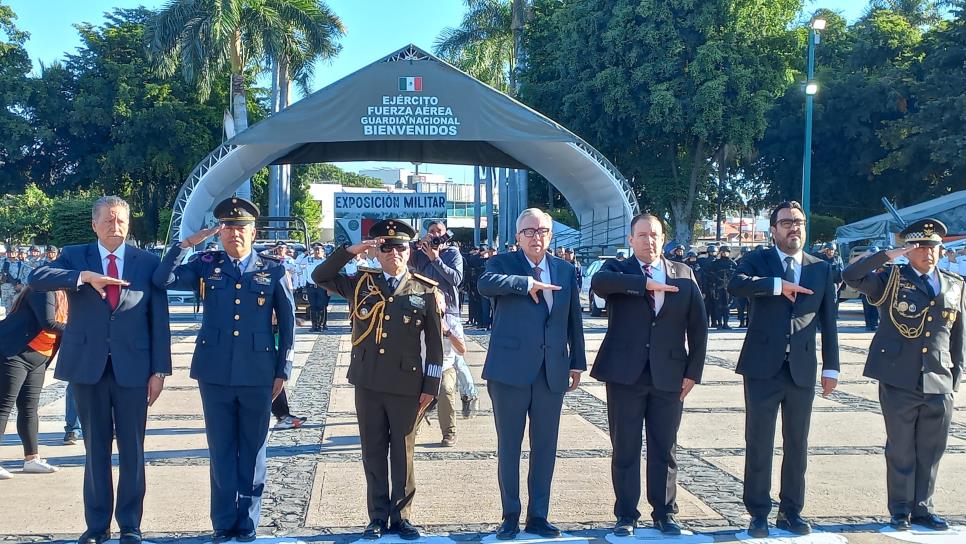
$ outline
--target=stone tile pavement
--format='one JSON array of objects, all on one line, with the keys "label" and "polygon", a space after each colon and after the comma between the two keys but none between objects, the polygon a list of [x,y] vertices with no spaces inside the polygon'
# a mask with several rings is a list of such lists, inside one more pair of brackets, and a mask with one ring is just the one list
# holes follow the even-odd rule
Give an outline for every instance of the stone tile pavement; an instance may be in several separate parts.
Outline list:
[{"label": "stone tile pavement", "polygon": [[[329,333],[316,336],[300,326],[296,348],[296,370],[287,388],[294,413],[310,417],[303,429],[270,433],[269,476],[260,532],[287,540],[353,542],[366,522],[364,480],[351,388],[345,379],[350,347],[344,306],[334,306],[334,325]],[[871,335],[858,326],[862,315],[856,304],[844,303],[839,317],[843,372],[840,388],[827,399],[817,397],[810,438],[810,461],[805,515],[834,540],[824,540],[862,544],[899,542],[878,533],[886,516],[883,448],[885,440],[875,383],[860,374]],[[678,440],[680,520],[700,534],[694,541],[736,542],[747,521],[741,502],[744,419],[741,380],[733,371],[743,338],[743,331],[712,331],[704,381],[688,398]],[[172,326],[175,369],[159,402],[150,410],[146,443],[148,488],[142,529],[154,541],[203,542],[208,530],[208,458],[197,384],[187,376],[198,325],[187,307],[176,307]],[[468,361],[481,389],[481,411],[475,418],[458,420],[458,445],[442,448],[438,426],[423,427],[417,439],[414,520],[431,534],[449,536],[445,541],[479,541],[494,529],[500,518],[496,463],[496,444],[491,408],[480,374],[489,338],[485,332],[470,330]],[[0,541],[53,541],[74,538],[84,530],[82,505],[83,445],[63,446],[64,384],[54,380],[50,371],[41,403],[41,453],[62,470],[49,476],[19,473],[21,449],[12,421],[0,445],[0,465],[15,473],[15,479],[0,482]],[[550,518],[577,539],[624,544],[606,533],[613,520],[604,386],[586,376],[579,389],[565,398]],[[966,522],[966,494],[962,476],[966,471],[966,400],[959,396],[949,448],[942,464],[936,498],[939,511],[960,523]],[[585,317],[589,362],[593,359],[606,327],[606,319]],[[626,543],[651,541],[644,530]],[[776,456],[782,451],[780,433],[776,441]],[[966,532],[950,541],[966,543]]]}]

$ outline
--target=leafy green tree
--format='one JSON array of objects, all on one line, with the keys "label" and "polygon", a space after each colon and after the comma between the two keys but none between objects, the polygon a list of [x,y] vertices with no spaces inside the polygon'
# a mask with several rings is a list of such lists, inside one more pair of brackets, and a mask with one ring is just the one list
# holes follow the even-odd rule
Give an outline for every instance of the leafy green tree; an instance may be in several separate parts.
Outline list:
[{"label": "leafy green tree", "polygon": [[324,163],[300,165],[294,166],[293,178],[303,180],[308,183],[335,183],[349,187],[358,187],[381,188],[385,185],[380,179],[346,171],[332,164]]},{"label": "leafy green tree", "polygon": [[23,193],[3,195],[0,199],[0,238],[21,243],[37,242],[42,243],[47,240],[51,226],[51,214],[52,200],[33,183],[27,185]]},{"label": "leafy green tree", "polygon": [[66,245],[79,244],[90,242],[94,237],[91,225],[91,216],[93,205],[98,197],[86,192],[79,192],[75,193],[68,193],[53,200],[51,214],[56,220],[52,222],[50,236],[50,243],[62,247]]},{"label": "leafy green tree", "polygon": [[514,19],[512,0],[467,0],[467,10],[459,26],[444,28],[435,41],[434,48],[436,54],[488,85],[508,94],[516,94],[515,73],[518,59],[515,44],[513,25]]},{"label": "leafy green tree", "polygon": [[766,128],[765,114],[788,83],[795,35],[788,27],[802,6],[799,0],[711,0],[697,3],[690,0],[637,1],[633,0],[537,0],[526,37],[528,59],[520,95],[531,105],[567,125],[608,156],[633,183],[641,203],[660,214],[670,214],[676,240],[690,242],[694,220],[708,210],[714,190],[712,183],[712,160],[725,145],[732,145],[739,155],[749,153]]},{"label": "leafy green tree", "polygon": [[29,34],[20,30],[16,24],[16,15],[12,8],[0,1],[0,192],[17,192],[22,190],[28,179],[26,158],[32,143],[33,133],[30,119],[25,113],[32,88],[28,75],[31,70],[31,62],[24,46]]}]

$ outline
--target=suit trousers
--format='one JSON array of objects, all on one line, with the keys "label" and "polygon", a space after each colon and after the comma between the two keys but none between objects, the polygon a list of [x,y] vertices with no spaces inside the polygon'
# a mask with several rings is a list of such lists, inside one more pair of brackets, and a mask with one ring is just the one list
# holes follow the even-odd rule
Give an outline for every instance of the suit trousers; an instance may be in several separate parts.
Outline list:
[{"label": "suit trousers", "polygon": [[367,483],[367,506],[370,520],[378,520],[394,522],[410,518],[411,504],[415,494],[413,455],[416,433],[415,427],[420,395],[400,395],[375,391],[356,386],[355,391],[355,404],[360,434],[364,469]]},{"label": "suit trousers", "polygon": [[[147,383],[142,387],[123,387],[117,384],[109,360],[104,374],[96,384],[73,383],[78,415],[84,432],[85,466],[83,492],[87,530],[99,533],[109,530],[113,513],[121,529],[140,529],[145,491],[144,446],[147,411]],[[112,470],[112,445],[116,433],[119,469],[116,510]]]},{"label": "suit trousers", "polygon": [[744,393],[746,408],[745,432],[746,446],[743,499],[747,510],[752,516],[765,517],[771,512],[772,503],[770,494],[776,425],[779,408],[782,416],[783,450],[779,511],[790,514],[800,514],[804,506],[805,488],[805,475],[807,464],[807,441],[815,392],[814,387],[800,387],[794,383],[787,360],[775,376],[764,379],[744,377]]},{"label": "suit trousers", "polygon": [[529,458],[528,489],[529,501],[526,518],[547,518],[549,509],[550,493],[557,448],[559,425],[564,393],[551,391],[548,386],[545,368],[542,366],[533,383],[524,387],[514,386],[490,380],[487,387],[492,402],[497,436],[498,462],[498,476],[504,517],[521,515],[521,503],[519,495],[520,463],[523,438],[528,416],[530,421],[529,432],[530,454]]},{"label": "suit trousers", "polygon": [[210,472],[211,498],[210,513],[213,529],[217,531],[253,531],[258,527],[262,497],[266,479],[266,451],[271,404],[271,386],[228,386],[199,381],[210,459]]},{"label": "suit trousers", "polygon": [[904,389],[879,382],[880,404],[886,427],[887,438],[886,449],[888,511],[893,515],[924,516],[935,513],[933,497],[938,468],[945,449],[953,412],[953,394],[926,394],[919,390]]},{"label": "suit trousers", "polygon": [[613,449],[611,468],[613,485],[616,498],[613,512],[617,518],[639,519],[641,514],[638,508],[641,492],[641,471],[642,431],[646,434],[646,471],[647,499],[652,508],[651,519],[660,520],[678,512],[676,500],[676,482],[677,468],[675,454],[677,433],[683,412],[683,403],[680,399],[680,392],[669,392],[656,389],[652,383],[649,366],[643,372],[637,383],[630,385],[607,382],[606,387],[609,430]]}]

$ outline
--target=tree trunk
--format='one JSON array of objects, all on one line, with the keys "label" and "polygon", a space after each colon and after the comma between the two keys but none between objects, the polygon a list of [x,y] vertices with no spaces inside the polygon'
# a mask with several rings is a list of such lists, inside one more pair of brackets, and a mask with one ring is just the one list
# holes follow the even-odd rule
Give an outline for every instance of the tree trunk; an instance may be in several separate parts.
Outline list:
[{"label": "tree trunk", "polygon": [[[238,134],[248,128],[247,101],[247,92],[244,73],[244,63],[242,55],[241,33],[236,31],[231,50],[232,73],[231,78],[231,99],[233,120],[235,127],[235,133]],[[236,189],[235,194],[240,197],[251,200],[252,196],[251,185],[251,180],[247,179]]]},{"label": "tree trunk", "polygon": [[510,93],[514,96],[519,96],[519,75],[524,66],[525,61],[524,57],[523,36],[527,18],[527,4],[526,0],[512,0],[511,14],[512,13],[511,29],[513,44],[513,53],[514,57],[511,61],[509,80]]}]

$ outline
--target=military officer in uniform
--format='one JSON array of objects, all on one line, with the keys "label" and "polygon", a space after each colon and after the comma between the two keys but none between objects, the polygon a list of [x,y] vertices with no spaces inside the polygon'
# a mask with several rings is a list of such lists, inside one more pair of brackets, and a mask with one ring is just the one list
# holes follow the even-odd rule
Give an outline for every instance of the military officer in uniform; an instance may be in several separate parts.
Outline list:
[{"label": "military officer in uniform", "polygon": [[[212,212],[220,225],[197,232],[170,248],[155,273],[154,284],[170,289],[188,290],[198,287],[204,309],[203,318],[191,365],[191,377],[198,380],[205,420],[210,458],[212,541],[217,543],[235,539],[241,543],[255,540],[266,476],[266,447],[271,405],[290,375],[293,357],[294,303],[283,265],[252,252],[258,208],[243,198],[231,197],[218,204]],[[206,251],[198,258],[179,265],[189,249],[218,233],[224,250]],[[273,313],[278,323],[278,345],[273,334]]]},{"label": "military officer in uniform", "polygon": [[[936,219],[922,219],[911,224],[899,234],[906,246],[869,255],[848,266],[841,274],[845,282],[866,295],[871,303],[879,307],[882,318],[870,347],[863,375],[879,381],[879,398],[887,432],[886,456],[888,505],[892,526],[898,530],[908,530],[915,524],[938,530],[948,529],[948,523],[936,513],[932,500],[939,463],[945,449],[953,411],[953,392],[958,390],[965,358],[963,313],[966,309],[964,281],[958,274],[937,268],[946,226]],[[909,264],[894,264],[883,271],[876,270],[901,256],[907,257]]]},{"label": "military officer in uniform", "polygon": [[[346,298],[350,303],[353,346],[348,374],[348,381],[355,386],[355,403],[362,446],[363,462],[367,482],[369,523],[363,536],[368,539],[377,539],[387,532],[394,532],[407,541],[419,538],[419,530],[409,522],[410,504],[415,492],[413,453],[417,416],[438,394],[443,363],[442,331],[436,296],[436,282],[407,270],[411,242],[416,233],[409,225],[393,218],[375,223],[368,231],[369,240],[340,248],[313,271],[312,278],[315,283]],[[359,266],[355,276],[340,275],[340,269],[358,255],[374,248],[378,248],[377,257],[382,270]],[[420,354],[425,342],[425,360]]]},{"label": "military officer in uniform", "polygon": [[300,257],[297,263],[305,282],[305,288],[308,296],[311,327],[311,332],[321,332],[327,330],[328,307],[330,300],[328,292],[323,288],[315,284],[311,276],[312,272],[326,259],[323,245],[317,242],[312,244],[312,252],[307,255]]}]

